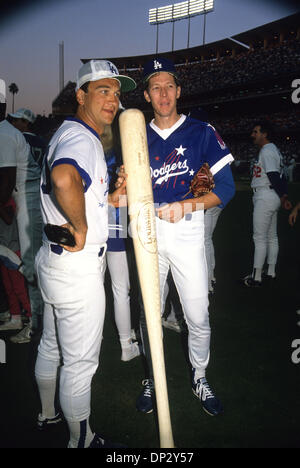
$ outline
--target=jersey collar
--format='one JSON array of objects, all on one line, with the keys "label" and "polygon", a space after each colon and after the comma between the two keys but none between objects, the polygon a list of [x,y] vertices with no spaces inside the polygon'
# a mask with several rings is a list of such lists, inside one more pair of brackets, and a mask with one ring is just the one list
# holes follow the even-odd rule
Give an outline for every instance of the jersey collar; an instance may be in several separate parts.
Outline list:
[{"label": "jersey collar", "polygon": [[186,119],[186,115],[182,114],[178,121],[171,127],[166,129],[161,130],[161,129],[154,124],[154,118],[149,124],[154,131],[159,134],[162,139],[166,140],[176,129],[180,127],[185,120]]}]

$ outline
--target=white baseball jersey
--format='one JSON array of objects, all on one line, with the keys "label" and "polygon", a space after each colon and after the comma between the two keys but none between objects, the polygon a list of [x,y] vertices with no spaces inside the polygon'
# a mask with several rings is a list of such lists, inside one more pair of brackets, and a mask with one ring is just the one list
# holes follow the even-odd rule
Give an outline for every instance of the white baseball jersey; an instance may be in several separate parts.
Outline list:
[{"label": "white baseball jersey", "polygon": [[65,164],[71,164],[77,169],[84,183],[86,215],[88,226],[86,245],[103,245],[107,241],[108,233],[108,220],[107,207],[108,185],[108,175],[106,163],[102,146],[98,134],[91,128],[83,122],[74,118],[68,118],[63,123],[51,139],[46,156],[44,167],[42,172],[41,189],[41,203],[43,219],[44,223],[62,225],[68,222],[64,214],[58,206],[52,190],[50,172],[56,165]]},{"label": "white baseball jersey", "polygon": [[16,215],[19,237],[21,256],[24,266],[23,273],[28,282],[28,290],[30,299],[32,319],[32,324],[34,328],[38,328],[38,317],[43,313],[43,303],[39,289],[34,281],[35,277],[35,271],[34,264],[35,256],[41,245],[42,241],[42,224],[39,201],[40,167],[36,164],[32,164],[32,157],[29,145],[20,131],[18,130],[6,120],[0,122],[0,167],[16,167],[16,185],[13,194],[17,208]]},{"label": "white baseball jersey", "polygon": [[279,172],[281,175],[283,168],[283,159],[281,154],[276,145],[272,143],[268,143],[262,147],[259,153],[258,160],[254,165],[253,169],[253,173],[251,185],[252,188],[265,187],[269,187],[271,184],[269,179],[267,175],[268,172]]},{"label": "white baseball jersey", "polygon": [[[99,363],[99,354],[102,338],[106,304],[103,280],[105,249],[100,249],[106,242],[108,235],[107,197],[108,193],[108,174],[102,146],[98,134],[81,120],[71,118],[64,121],[51,140],[45,158],[42,175],[41,194],[42,213],[44,222],[59,225],[64,224],[67,220],[61,211],[54,196],[51,183],[51,170],[56,166],[62,164],[71,164],[76,168],[81,176],[84,189],[85,205],[88,228],[85,248],[72,253],[64,249],[60,252],[52,248],[46,240],[36,256],[36,265],[38,280],[45,301],[43,335],[40,344],[35,371],[39,384],[45,377],[53,382],[50,384],[56,387],[57,368],[60,364],[60,354],[64,362],[60,376],[60,405],[68,423],[83,423],[90,417],[91,381]],[[82,424],[82,435],[84,431]],[[53,312],[55,308],[55,318]]]},{"label": "white baseball jersey", "polygon": [[40,179],[40,168],[36,165],[31,165],[31,158],[30,147],[21,132],[18,130],[6,120],[5,120],[0,123],[0,167],[17,167],[16,178],[16,190],[21,193],[31,191],[35,192]]}]

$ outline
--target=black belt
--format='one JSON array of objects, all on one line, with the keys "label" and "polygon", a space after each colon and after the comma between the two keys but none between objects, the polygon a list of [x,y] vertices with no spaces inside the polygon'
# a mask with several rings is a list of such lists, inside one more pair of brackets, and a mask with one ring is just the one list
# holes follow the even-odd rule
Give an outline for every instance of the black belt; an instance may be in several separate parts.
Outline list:
[{"label": "black belt", "polygon": [[[60,255],[62,254],[64,249],[63,248],[61,245],[55,244],[50,244],[50,248],[52,252],[58,255]],[[100,258],[103,254],[105,249],[104,247],[101,247],[100,251],[99,251],[98,255]]]}]

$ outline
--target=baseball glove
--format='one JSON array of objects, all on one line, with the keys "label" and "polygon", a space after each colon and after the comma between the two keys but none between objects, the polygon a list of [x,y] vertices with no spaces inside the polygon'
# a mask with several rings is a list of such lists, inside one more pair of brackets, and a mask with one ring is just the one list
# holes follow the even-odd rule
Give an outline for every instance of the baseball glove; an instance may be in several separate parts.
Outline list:
[{"label": "baseball glove", "polygon": [[190,189],[188,193],[184,197],[192,192],[194,197],[197,198],[212,191],[215,186],[214,179],[209,167],[208,163],[204,163],[199,170],[195,175],[190,184]]}]

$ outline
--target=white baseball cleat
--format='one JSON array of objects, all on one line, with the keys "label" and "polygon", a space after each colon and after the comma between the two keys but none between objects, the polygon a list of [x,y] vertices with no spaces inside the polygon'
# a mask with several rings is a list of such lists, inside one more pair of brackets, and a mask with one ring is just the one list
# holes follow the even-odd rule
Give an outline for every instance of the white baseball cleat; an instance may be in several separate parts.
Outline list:
[{"label": "white baseball cleat", "polygon": [[31,323],[30,323],[22,329],[18,334],[10,338],[10,341],[16,344],[21,344],[28,343],[31,341],[32,331]]},{"label": "white baseball cleat", "polygon": [[0,322],[5,322],[10,320],[11,316],[10,312],[9,311],[8,309],[7,311],[6,311],[2,313],[0,313]]},{"label": "white baseball cleat", "polygon": [[19,330],[20,330],[23,328],[23,324],[21,319],[19,320],[12,320],[12,319],[0,325],[0,331]]},{"label": "white baseball cleat", "polygon": [[137,342],[132,342],[130,345],[122,348],[122,353],[121,360],[124,361],[129,361],[140,355],[140,351],[139,346]]},{"label": "white baseball cleat", "polygon": [[168,320],[164,318],[162,318],[162,324],[164,327],[174,331],[178,333],[181,333],[181,328],[178,322],[179,321],[174,321]]}]

